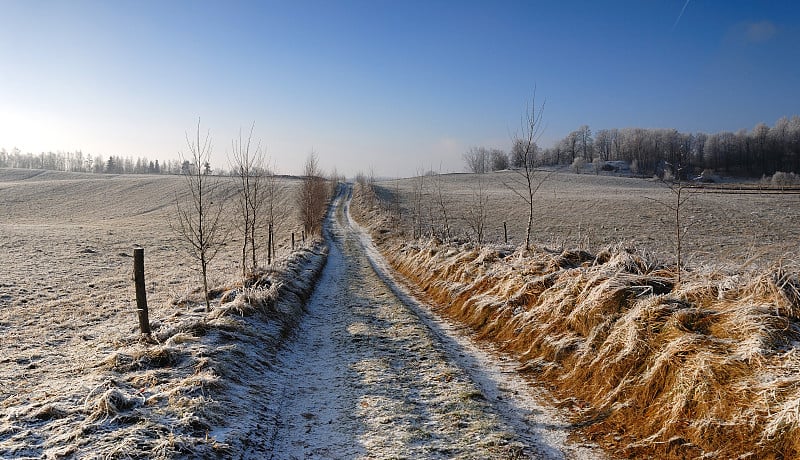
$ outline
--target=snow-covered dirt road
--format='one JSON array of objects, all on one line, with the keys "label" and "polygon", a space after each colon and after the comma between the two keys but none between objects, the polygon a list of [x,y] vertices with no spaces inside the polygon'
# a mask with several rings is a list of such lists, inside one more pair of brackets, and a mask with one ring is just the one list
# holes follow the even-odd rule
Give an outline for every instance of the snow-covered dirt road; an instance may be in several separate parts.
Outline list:
[{"label": "snow-covered dirt road", "polygon": [[297,335],[279,355],[280,362],[274,367],[275,395],[273,418],[265,422],[268,445],[260,447],[275,459],[340,458],[599,458],[597,448],[567,443],[569,425],[538,404],[533,390],[513,371],[514,363],[480,350],[450,326],[435,319],[426,309],[411,298],[393,279],[363,231],[350,221],[347,209],[349,199],[346,191],[337,201],[327,227],[331,243],[329,259]]}]

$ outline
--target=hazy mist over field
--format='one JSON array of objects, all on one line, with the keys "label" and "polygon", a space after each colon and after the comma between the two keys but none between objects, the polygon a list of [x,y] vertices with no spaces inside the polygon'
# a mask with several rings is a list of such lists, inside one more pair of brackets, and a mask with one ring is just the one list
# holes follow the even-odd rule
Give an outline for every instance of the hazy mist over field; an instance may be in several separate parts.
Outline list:
[{"label": "hazy mist over field", "polygon": [[634,127],[673,128],[686,132],[750,129],[760,122],[770,123],[796,112],[798,61],[791,58],[800,39],[800,10],[794,2],[702,2],[677,0],[660,2],[370,2],[366,1],[236,2],[3,2],[0,56],[6,67],[0,86],[0,147],[34,153],[81,150],[88,155],[173,159],[186,150],[184,132],[191,131],[199,117],[214,139],[214,166],[226,166],[232,138],[255,122],[255,137],[261,139],[280,171],[296,175],[310,150],[318,151],[322,167],[350,174],[373,167],[378,176],[409,176],[419,169],[463,170],[460,155],[475,144],[508,149],[534,87],[547,106],[542,144],[545,148],[582,124],[598,129]]}]

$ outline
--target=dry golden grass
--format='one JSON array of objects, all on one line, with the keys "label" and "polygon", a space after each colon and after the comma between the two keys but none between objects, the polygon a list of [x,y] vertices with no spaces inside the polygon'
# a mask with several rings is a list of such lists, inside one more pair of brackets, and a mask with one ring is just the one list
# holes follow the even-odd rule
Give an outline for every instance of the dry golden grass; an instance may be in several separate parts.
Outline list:
[{"label": "dry golden grass", "polygon": [[522,369],[549,384],[557,397],[589,436],[617,454],[633,458],[800,458],[800,281],[796,267],[778,265],[761,271],[735,272],[716,269],[713,263],[684,275],[681,286],[674,286],[674,267],[663,265],[633,251],[618,249],[595,252],[537,250],[525,252],[502,246],[480,247],[470,244],[444,244],[434,240],[413,242],[391,237],[397,225],[388,216],[366,206],[369,201],[358,191],[352,207],[354,215],[381,236],[381,250],[395,269],[423,291],[440,313],[470,326],[483,339],[492,341],[519,358]]}]

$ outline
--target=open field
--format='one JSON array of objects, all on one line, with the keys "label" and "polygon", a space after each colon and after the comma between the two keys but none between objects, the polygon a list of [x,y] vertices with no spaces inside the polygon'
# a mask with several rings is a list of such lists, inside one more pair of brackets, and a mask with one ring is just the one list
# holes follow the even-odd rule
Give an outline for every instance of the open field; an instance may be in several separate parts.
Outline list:
[{"label": "open field", "polygon": [[[674,262],[674,214],[650,199],[674,202],[671,192],[660,182],[644,179],[559,172],[549,177],[534,197],[535,205],[532,240],[551,249],[580,248],[594,252],[612,244],[652,253],[665,262]],[[747,261],[769,266],[785,258],[792,259],[800,248],[796,235],[800,234],[800,195],[764,193],[732,194],[708,190],[695,193],[685,206],[683,213],[689,227],[684,240],[684,258],[689,265],[730,264],[740,268]],[[439,176],[455,237],[473,238],[463,218],[472,200],[477,180],[483,181],[489,198],[486,234],[486,241],[503,242],[503,221],[507,222],[510,243],[524,244],[528,206],[506,186],[521,177],[515,172],[504,171],[477,176],[472,174],[450,174]],[[410,234],[413,192],[416,178],[378,182],[384,194],[392,195],[399,191],[405,229]],[[431,196],[435,194],[435,177],[424,177],[426,193],[424,217],[428,220],[428,206],[435,206]],[[541,178],[547,172],[536,172]]]},{"label": "open field", "polygon": [[[41,381],[47,380],[42,373],[56,370],[48,361],[74,358],[76,362],[91,361],[97,352],[105,349],[102,342],[117,335],[114,331],[127,333],[135,324],[133,285],[131,279],[133,246],[137,244],[145,248],[145,259],[148,300],[155,320],[172,301],[184,297],[198,286],[198,274],[193,263],[181,249],[183,244],[170,228],[176,194],[185,192],[183,178],[172,176],[113,176],[47,172],[35,170],[0,170],[0,290],[0,326],[5,347],[11,347],[14,355]],[[237,275],[239,243],[231,241],[212,263],[212,286],[227,282]],[[278,229],[279,251],[286,253],[291,232],[300,226],[292,214],[283,227]],[[41,342],[41,333],[55,324],[68,325],[70,332],[64,331]],[[77,356],[66,356],[67,350],[79,350]],[[233,211],[229,211],[229,220],[234,219]],[[9,382],[12,388],[20,382]]]},{"label": "open field", "polygon": [[[1,451],[8,449],[23,457],[76,454],[94,439],[83,425],[103,422],[93,418],[104,391],[139,392],[122,398],[122,406],[138,408],[139,404],[127,403],[151,395],[153,410],[165,416],[157,400],[169,393],[170,404],[185,404],[192,397],[178,397],[190,387],[203,389],[203,377],[213,382],[215,370],[203,370],[231,349],[202,348],[203,338],[187,333],[180,324],[212,324],[193,301],[200,280],[194,264],[181,249],[183,243],[170,228],[176,195],[185,194],[183,178],[172,176],[117,176],[0,169],[0,372],[0,439]],[[132,272],[134,243],[144,247],[148,303],[155,335],[169,342],[143,352],[136,345],[138,330]],[[211,287],[234,285],[240,272],[238,263],[239,243],[231,241],[211,264]],[[143,449],[104,435],[91,452],[122,455]],[[287,257],[290,233],[300,226],[291,214],[277,230],[279,256]],[[160,367],[174,363],[182,381],[168,382],[173,378]],[[120,423],[111,405],[104,413],[112,427]],[[296,181],[285,179],[287,199],[292,199]],[[150,436],[162,443],[171,435],[169,431]],[[174,436],[167,451],[181,444]],[[228,335],[241,327],[228,325]],[[193,351],[180,351],[182,341]],[[231,210],[225,218],[234,220]],[[188,419],[173,427],[192,422]]]}]

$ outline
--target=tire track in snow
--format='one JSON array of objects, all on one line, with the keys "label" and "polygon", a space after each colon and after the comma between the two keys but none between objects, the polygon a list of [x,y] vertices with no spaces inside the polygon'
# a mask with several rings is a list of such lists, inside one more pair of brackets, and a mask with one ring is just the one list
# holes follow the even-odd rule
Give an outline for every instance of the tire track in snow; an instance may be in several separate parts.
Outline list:
[{"label": "tire track in snow", "polygon": [[351,223],[347,211],[349,198],[340,194],[328,224],[331,249],[320,282],[308,305],[308,312],[294,339],[280,355],[275,377],[276,393],[285,396],[275,403],[273,458],[596,458],[595,452],[581,446],[565,446],[567,423],[553,421],[547,411],[529,401],[531,390],[520,377],[512,378],[514,363],[502,362],[478,350],[446,324],[437,321],[396,284],[364,232]]}]

